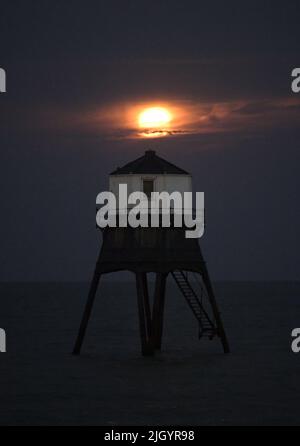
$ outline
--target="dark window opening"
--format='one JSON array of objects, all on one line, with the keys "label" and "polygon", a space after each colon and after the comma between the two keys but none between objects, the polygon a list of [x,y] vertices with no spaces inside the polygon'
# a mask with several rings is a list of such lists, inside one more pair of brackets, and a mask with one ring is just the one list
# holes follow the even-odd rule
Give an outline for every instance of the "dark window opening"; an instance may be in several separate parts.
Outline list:
[{"label": "dark window opening", "polygon": [[143,183],[143,191],[147,196],[149,200],[151,197],[151,193],[154,192],[154,181],[152,180],[144,180]]}]

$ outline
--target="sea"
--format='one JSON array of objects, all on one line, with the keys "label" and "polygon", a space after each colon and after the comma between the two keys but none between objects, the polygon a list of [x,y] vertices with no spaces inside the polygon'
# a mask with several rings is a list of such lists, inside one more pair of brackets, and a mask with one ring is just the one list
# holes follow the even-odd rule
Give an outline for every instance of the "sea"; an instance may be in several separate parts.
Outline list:
[{"label": "sea", "polygon": [[197,322],[175,284],[169,279],[166,298],[165,321],[162,350],[153,357],[141,357],[140,346],[136,290],[134,282],[108,281],[101,283],[86,336],[81,356],[75,357],[71,355],[88,291],[89,283],[0,283],[0,327],[6,331],[6,353],[0,353],[0,426],[48,426],[91,425],[112,427],[124,426],[235,426],[300,425],[300,354],[293,353],[291,331],[300,326],[300,282],[215,282],[214,288],[231,348],[229,356],[224,354],[219,340],[199,340]]}]

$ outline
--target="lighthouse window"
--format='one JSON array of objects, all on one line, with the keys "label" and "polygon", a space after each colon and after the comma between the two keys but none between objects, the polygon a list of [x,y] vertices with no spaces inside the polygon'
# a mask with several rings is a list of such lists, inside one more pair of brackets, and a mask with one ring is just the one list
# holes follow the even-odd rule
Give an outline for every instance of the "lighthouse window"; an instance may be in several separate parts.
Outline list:
[{"label": "lighthouse window", "polygon": [[147,195],[148,199],[151,198],[151,193],[154,192],[154,181],[152,180],[144,180],[143,183],[143,192]]}]

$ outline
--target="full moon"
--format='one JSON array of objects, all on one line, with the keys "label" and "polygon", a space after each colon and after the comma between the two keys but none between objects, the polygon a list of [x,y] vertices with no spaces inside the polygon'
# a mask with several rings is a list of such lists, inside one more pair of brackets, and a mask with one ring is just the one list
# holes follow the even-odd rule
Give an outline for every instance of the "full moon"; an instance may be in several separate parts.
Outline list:
[{"label": "full moon", "polygon": [[138,120],[140,128],[147,129],[163,130],[170,122],[172,118],[170,112],[166,109],[162,107],[152,107],[146,109],[140,113]]}]

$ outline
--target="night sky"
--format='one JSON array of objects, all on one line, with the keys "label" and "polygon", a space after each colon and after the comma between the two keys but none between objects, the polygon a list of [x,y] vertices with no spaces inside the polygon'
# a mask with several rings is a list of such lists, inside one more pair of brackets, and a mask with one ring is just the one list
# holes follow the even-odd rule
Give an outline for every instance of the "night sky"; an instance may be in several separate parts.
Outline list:
[{"label": "night sky", "polygon": [[[0,281],[90,280],[101,238],[95,224],[95,198],[100,191],[107,190],[108,173],[139,156],[148,148],[157,150],[158,154],[193,174],[194,190],[205,191],[207,228],[201,243],[213,280],[300,280],[299,248],[300,132],[300,96],[291,92],[291,70],[300,65],[300,1],[229,2],[149,1],[1,1],[0,14],[0,66],[7,72],[7,94],[0,94],[1,244]],[[137,138],[122,124],[122,113],[128,105],[162,101],[187,108],[195,117],[205,112],[206,120],[204,127],[197,121],[182,122],[178,133],[164,138],[146,139]]]}]

